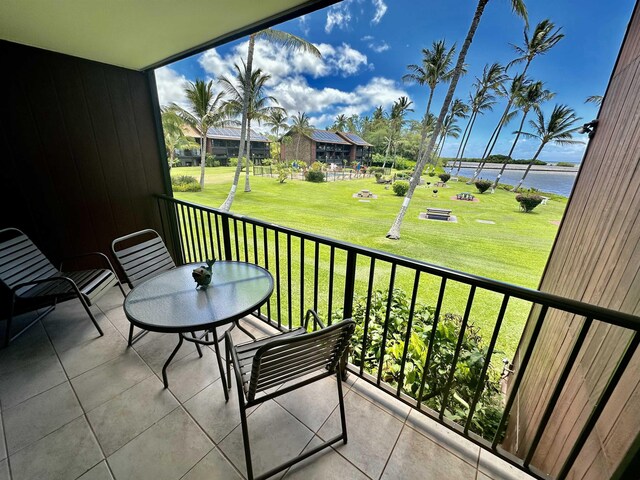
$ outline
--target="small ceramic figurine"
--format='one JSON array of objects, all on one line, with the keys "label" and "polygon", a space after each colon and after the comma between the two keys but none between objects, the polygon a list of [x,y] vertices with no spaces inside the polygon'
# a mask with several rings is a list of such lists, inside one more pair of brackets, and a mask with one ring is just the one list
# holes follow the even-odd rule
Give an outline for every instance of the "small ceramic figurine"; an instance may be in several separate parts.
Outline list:
[{"label": "small ceramic figurine", "polygon": [[196,289],[199,287],[207,288],[211,282],[212,278],[212,267],[216,260],[214,259],[212,260],[206,260],[207,266],[202,266],[197,268],[193,270],[192,275],[197,284]]}]

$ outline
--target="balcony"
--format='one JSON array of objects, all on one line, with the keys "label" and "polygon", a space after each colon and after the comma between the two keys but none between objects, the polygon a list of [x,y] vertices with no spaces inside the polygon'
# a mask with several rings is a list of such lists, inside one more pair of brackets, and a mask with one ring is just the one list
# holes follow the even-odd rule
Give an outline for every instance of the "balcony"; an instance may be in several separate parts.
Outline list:
[{"label": "balcony", "polygon": [[[129,349],[126,340],[129,326],[122,309],[122,294],[115,288],[93,308],[106,336],[99,338],[77,301],[64,303],[0,354],[0,395],[1,409],[0,479],[82,478],[157,479],[243,478],[245,468],[236,391],[225,405],[214,354],[207,346],[201,359],[191,344],[183,346],[169,369],[169,390],[163,389],[160,373],[162,364],[176,343],[176,335],[150,333]],[[471,479],[521,479],[530,477],[352,374],[345,383],[349,443],[321,453],[288,471],[283,478],[356,479],[434,478]],[[255,466],[258,473],[302,451],[339,428],[335,383],[326,378],[325,383],[311,385],[258,407],[248,416]],[[242,321],[257,337],[276,331],[252,316]],[[236,329],[233,336],[239,341],[247,337]]]}]

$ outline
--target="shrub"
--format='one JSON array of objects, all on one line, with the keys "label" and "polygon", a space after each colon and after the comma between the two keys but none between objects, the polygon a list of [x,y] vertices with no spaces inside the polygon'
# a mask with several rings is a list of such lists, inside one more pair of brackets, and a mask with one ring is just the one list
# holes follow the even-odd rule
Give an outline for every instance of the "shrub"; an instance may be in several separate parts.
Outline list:
[{"label": "shrub", "polygon": [[397,157],[395,160],[395,168],[399,170],[409,170],[415,167],[416,163],[417,162],[401,157]]},{"label": "shrub", "polygon": [[438,176],[443,183],[446,183],[451,177],[451,175],[446,173],[443,173],[439,175]]},{"label": "shrub", "polygon": [[384,171],[385,169],[381,167],[372,167],[368,170],[372,173],[375,174],[379,173],[380,174],[384,174]]},{"label": "shrub", "polygon": [[179,175],[171,178],[172,187],[174,191],[179,192],[191,192],[200,191],[201,189],[199,182],[197,181],[195,177],[186,175]]},{"label": "shrub", "polygon": [[556,166],[561,167],[574,167],[577,165],[569,162],[558,162],[556,165]]},{"label": "shrub", "polygon": [[262,166],[268,166],[272,165],[272,160],[267,158],[264,159],[260,161],[262,162],[260,162]]},{"label": "shrub", "polygon": [[278,182],[280,183],[284,183],[291,172],[291,168],[288,163],[283,161],[284,162],[278,162],[276,165],[276,171],[278,175]]},{"label": "shrub", "polygon": [[208,167],[218,167],[221,165],[220,161],[216,159],[213,155],[209,154],[207,154],[205,160],[205,166]]},{"label": "shrub", "polygon": [[542,197],[538,195],[522,194],[518,194],[516,197],[516,201],[519,202],[521,209],[526,213],[530,212],[542,202]]},{"label": "shrub", "polygon": [[[377,290],[371,296],[368,309],[366,297],[355,297],[352,317],[357,324],[353,337],[351,362],[357,366],[362,365],[367,373],[377,375],[380,362],[383,332],[386,324],[388,328],[381,376],[383,381],[395,388],[401,383],[401,391],[414,398],[418,397],[423,377],[425,361],[435,318],[435,308],[425,305],[416,304],[406,356],[404,375],[400,376],[410,309],[410,299],[402,289],[394,289],[391,296],[389,318],[386,322],[388,292]],[[480,385],[481,375],[488,346],[484,342],[476,327],[470,321],[463,335],[453,380],[449,394],[445,415],[464,426],[476,390]],[[435,410],[439,410],[455,353],[462,322],[461,315],[447,313],[439,316],[426,377],[423,404]],[[486,377],[482,382],[483,389],[471,425],[471,430],[491,440],[497,431],[503,408],[500,390],[500,368],[489,363]],[[342,311],[336,311],[333,316],[334,321],[342,320]],[[365,344],[365,318],[368,312],[368,323]],[[363,353],[363,344],[367,347]]]},{"label": "shrub", "polygon": [[484,193],[486,191],[491,187],[492,183],[491,181],[485,180],[478,180],[474,183],[477,189],[480,193]]},{"label": "shrub", "polygon": [[375,172],[374,174],[377,182],[379,182],[380,181],[382,177],[382,173],[380,172]]},{"label": "shrub", "polygon": [[238,162],[238,158],[234,157],[232,157],[228,159],[228,166],[237,166]]},{"label": "shrub", "polygon": [[320,170],[313,170],[313,168],[309,170],[308,170],[305,175],[306,180],[310,182],[319,183],[324,182],[325,176],[324,172]]},{"label": "shrub", "polygon": [[393,185],[393,190],[396,196],[403,196],[408,192],[409,188],[409,183],[405,181],[396,181]]}]

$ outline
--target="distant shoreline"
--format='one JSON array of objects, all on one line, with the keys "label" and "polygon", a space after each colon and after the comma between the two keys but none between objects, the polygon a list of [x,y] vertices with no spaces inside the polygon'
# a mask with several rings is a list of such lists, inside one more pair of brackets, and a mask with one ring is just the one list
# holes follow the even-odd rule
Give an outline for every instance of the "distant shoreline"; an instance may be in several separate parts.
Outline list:
[{"label": "distant shoreline", "polygon": [[[560,167],[552,165],[534,165],[531,167],[531,171],[543,172],[547,171],[550,172],[554,172],[577,173],[578,171],[579,164],[576,163],[574,167]],[[522,164],[506,164],[506,170],[518,170],[522,171],[526,169],[528,165]],[[502,168],[502,164],[498,163],[486,163],[483,169],[492,170],[498,170]],[[478,162],[462,162],[462,168],[474,168],[478,166]],[[446,167],[451,168],[454,162],[448,162]],[[457,162],[456,167],[457,169]]]}]

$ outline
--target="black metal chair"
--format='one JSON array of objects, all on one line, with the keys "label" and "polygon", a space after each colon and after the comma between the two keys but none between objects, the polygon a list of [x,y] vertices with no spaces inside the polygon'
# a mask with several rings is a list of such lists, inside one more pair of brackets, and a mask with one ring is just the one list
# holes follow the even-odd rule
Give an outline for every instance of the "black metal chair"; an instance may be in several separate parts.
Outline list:
[{"label": "black metal chair", "polygon": [[[73,257],[98,256],[107,268],[67,272],[62,272],[62,265],[58,270],[23,232],[15,228],[0,229],[0,282],[8,291],[11,297],[9,313],[5,330],[4,347],[8,346],[10,342],[54,309],[58,302],[78,298],[101,337],[103,333],[89,307],[112,287],[118,284],[124,296],[125,293],[109,260],[105,255],[99,252],[89,253]],[[48,307],[26,326],[12,336],[11,328],[15,313],[20,310],[28,311]]]},{"label": "black metal chair", "polygon": [[[347,436],[345,410],[342,391],[342,382],[340,368],[341,359],[346,352],[352,335],[355,329],[355,322],[349,318],[326,328],[313,310],[309,310],[306,315],[304,325],[296,330],[235,346],[229,332],[225,335],[227,355],[227,375],[230,376],[230,364],[233,363],[237,386],[248,480],[265,479],[289,467],[342,440],[346,445]],[[278,466],[261,475],[254,477],[253,472],[246,413],[246,409],[332,375],[336,375],[342,430],[341,434]],[[311,316],[314,320],[314,332],[308,333],[308,323]],[[265,393],[270,389],[292,381],[294,382],[271,393]]]}]

